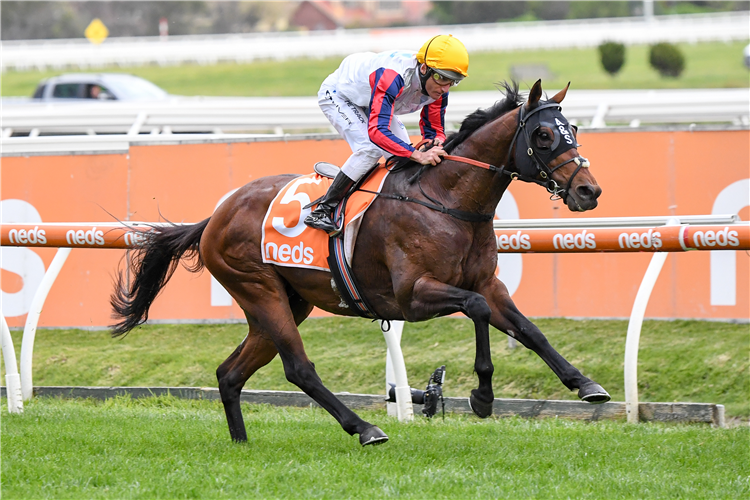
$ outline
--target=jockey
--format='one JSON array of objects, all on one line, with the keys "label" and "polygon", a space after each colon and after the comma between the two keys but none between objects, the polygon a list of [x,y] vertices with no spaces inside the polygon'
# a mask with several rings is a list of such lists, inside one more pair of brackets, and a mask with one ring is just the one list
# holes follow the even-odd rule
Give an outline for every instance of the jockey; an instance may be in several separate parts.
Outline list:
[{"label": "jockey", "polygon": [[[437,165],[445,153],[441,146],[445,139],[444,118],[449,89],[468,75],[468,54],[463,44],[451,35],[437,35],[426,42],[417,53],[409,51],[368,52],[352,54],[344,59],[338,69],[324,80],[318,93],[318,102],[324,114],[350,146],[353,153],[344,164],[325,195],[304,222],[311,227],[324,230],[333,236],[340,232],[331,218],[331,213],[351,187],[374,167],[381,157],[399,156],[409,158],[423,165]],[[420,151],[411,146],[408,134],[398,115],[420,111],[420,130],[424,139],[431,140],[434,147],[426,151]]]}]

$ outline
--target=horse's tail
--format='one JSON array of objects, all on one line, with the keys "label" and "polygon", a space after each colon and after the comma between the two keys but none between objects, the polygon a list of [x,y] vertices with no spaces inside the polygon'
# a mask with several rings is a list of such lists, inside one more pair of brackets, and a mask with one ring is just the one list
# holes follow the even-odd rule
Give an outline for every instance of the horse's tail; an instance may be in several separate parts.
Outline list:
[{"label": "horse's tail", "polygon": [[178,263],[182,258],[195,259],[194,264],[185,267],[192,272],[197,272],[205,266],[199,251],[199,243],[210,217],[201,222],[189,225],[173,225],[162,227],[156,227],[147,233],[145,242],[135,250],[127,266],[132,276],[132,281],[129,286],[123,272],[118,273],[115,290],[111,297],[110,302],[114,310],[113,318],[120,320],[111,327],[111,336],[117,337],[125,334],[148,319],[148,310],[159,293],[173,275]]}]

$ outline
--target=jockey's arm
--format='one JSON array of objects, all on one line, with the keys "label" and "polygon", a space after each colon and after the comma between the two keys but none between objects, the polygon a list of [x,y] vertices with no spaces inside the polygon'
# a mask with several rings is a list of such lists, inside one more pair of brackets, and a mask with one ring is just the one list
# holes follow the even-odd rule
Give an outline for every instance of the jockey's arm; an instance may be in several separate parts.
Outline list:
[{"label": "jockey's arm", "polygon": [[[393,115],[393,104],[403,90],[404,84],[402,77],[393,70],[381,68],[370,75],[370,84],[372,91],[370,103],[370,110],[368,124],[368,134],[371,141],[378,146],[396,156],[407,157],[423,165],[435,165],[441,161],[440,157],[444,155],[442,148],[436,147],[424,152],[416,150],[413,146],[404,142],[391,132],[390,127]],[[439,127],[443,138],[442,127]]]},{"label": "jockey's arm", "polygon": [[445,123],[444,119],[448,101],[448,93],[442,95],[439,99],[422,108],[420,116],[420,129],[422,136],[425,140],[432,140],[432,146],[438,146],[443,144],[445,140]]},{"label": "jockey's arm", "polygon": [[390,130],[390,126],[393,116],[393,106],[396,99],[403,91],[404,83],[403,78],[395,71],[388,69],[381,68],[370,75],[370,85],[371,89],[370,110],[368,120],[368,136],[374,144],[396,156],[410,157],[416,149],[403,141]]}]

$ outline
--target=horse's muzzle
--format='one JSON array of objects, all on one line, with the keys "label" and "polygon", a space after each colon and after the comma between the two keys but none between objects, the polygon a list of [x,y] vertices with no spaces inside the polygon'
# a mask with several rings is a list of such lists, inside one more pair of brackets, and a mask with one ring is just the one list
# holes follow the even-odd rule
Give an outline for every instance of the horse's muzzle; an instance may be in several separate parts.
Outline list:
[{"label": "horse's muzzle", "polygon": [[597,207],[598,203],[597,199],[601,194],[602,190],[597,184],[583,183],[571,189],[565,200],[568,207],[571,211],[580,212],[591,210]]}]

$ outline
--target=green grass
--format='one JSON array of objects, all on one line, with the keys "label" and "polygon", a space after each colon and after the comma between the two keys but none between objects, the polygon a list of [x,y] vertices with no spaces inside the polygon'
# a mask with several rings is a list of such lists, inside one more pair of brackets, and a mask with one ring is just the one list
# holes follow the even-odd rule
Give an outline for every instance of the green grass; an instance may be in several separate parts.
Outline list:
[{"label": "green grass", "polygon": [[[625,66],[617,76],[611,77],[602,69],[597,48],[500,52],[479,52],[471,54],[470,75],[454,92],[474,90],[493,90],[496,82],[510,79],[510,69],[512,65],[541,63],[547,65],[554,78],[543,82],[546,89],[560,89],[570,80],[574,89],[630,89],[750,87],[750,76],[742,61],[742,51],[748,41],[737,41],[729,43],[716,42],[678,45],[685,55],[686,67],[680,78],[663,78],[648,65],[648,46],[627,46]],[[263,61],[248,64],[186,65],[169,67],[145,66],[126,68],[107,68],[106,71],[127,72],[146,78],[173,94],[183,95],[232,96],[314,96],[324,78],[336,69],[342,57],[315,60]],[[41,79],[62,73],[60,71],[9,71],[2,75],[2,96],[30,96]]]},{"label": "green grass", "polygon": [[403,498],[407,499],[454,498],[707,498],[749,498],[750,430],[747,426],[723,429],[700,425],[643,424],[635,426],[611,422],[584,423],[560,420],[486,419],[454,415],[402,424],[380,412],[361,412],[363,417],[384,429],[392,440],[382,446],[362,448],[321,409],[295,409],[242,405],[250,441],[239,445],[230,442],[220,402],[188,401],[162,397],[137,400],[118,398],[104,402],[39,398],[27,405],[23,415],[9,415],[2,400],[2,491],[4,499],[37,498]]},{"label": "green grass", "polygon": [[[216,386],[215,369],[246,336],[245,325],[150,325],[136,329],[123,339],[113,340],[106,331],[38,330],[34,347],[33,371],[35,385],[109,386]],[[727,417],[750,417],[750,325],[692,321],[645,321],[641,337],[638,372],[640,401],[649,402],[697,402],[725,404]],[[300,326],[307,353],[327,387],[333,391],[375,394],[384,392],[385,343],[378,327],[367,320],[348,318],[309,319]],[[473,369],[475,347],[473,323],[464,318],[444,318],[405,326],[402,345],[411,386],[423,388],[433,370],[444,363],[447,367],[445,396],[465,397],[478,384]],[[627,321],[540,319],[535,321],[554,347],[583,373],[602,384],[617,401],[624,401],[623,363]],[[537,355],[521,346],[509,350],[507,338],[492,328],[491,345],[495,369],[493,383],[496,398],[577,399],[575,392],[568,391]],[[278,357],[248,380],[247,389],[299,390],[285,380],[282,364]],[[20,353],[22,332],[12,332],[16,351]]]}]

